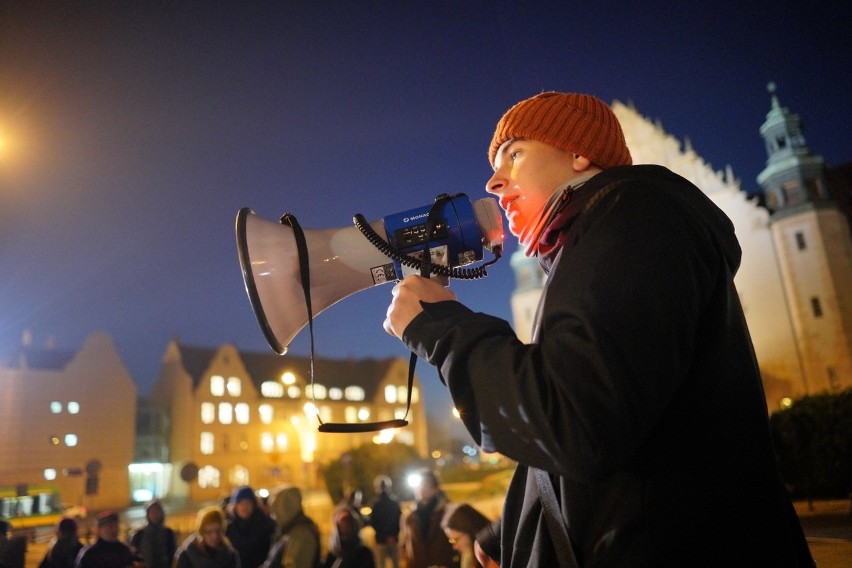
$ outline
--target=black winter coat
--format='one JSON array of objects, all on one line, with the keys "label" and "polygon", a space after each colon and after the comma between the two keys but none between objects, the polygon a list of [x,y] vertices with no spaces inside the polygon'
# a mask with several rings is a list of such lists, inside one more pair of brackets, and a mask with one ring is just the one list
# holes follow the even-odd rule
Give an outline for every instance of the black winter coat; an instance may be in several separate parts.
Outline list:
[{"label": "black winter coat", "polygon": [[532,345],[522,344],[506,321],[469,310],[458,302],[429,303],[403,333],[408,347],[437,366],[470,433],[485,450],[501,452],[519,463],[503,508],[501,540],[503,568],[564,565],[549,533],[533,476],[534,467],[549,472],[580,567],[813,566],[808,547],[775,465],[760,375],[733,279],[741,256],[731,221],[693,184],[660,166],[629,166],[606,169],[576,191],[589,197],[587,211],[559,222],[558,243],[542,261],[549,275],[540,304]]}]

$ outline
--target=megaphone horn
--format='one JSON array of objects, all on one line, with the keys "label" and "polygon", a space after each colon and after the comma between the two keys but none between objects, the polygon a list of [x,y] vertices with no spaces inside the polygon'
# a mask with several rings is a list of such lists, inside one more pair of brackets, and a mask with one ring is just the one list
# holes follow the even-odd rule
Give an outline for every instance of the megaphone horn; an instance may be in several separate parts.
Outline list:
[{"label": "megaphone horn", "polygon": [[[446,199],[440,219],[430,239],[423,231],[429,211],[428,206],[396,214],[368,223],[363,219],[355,226],[325,229],[302,229],[307,249],[312,318],[335,303],[357,292],[382,284],[399,280],[410,272],[416,272],[417,259],[406,262],[408,255],[417,254],[429,238],[432,263],[442,263],[452,268],[481,260],[483,245],[499,257],[503,237],[502,220],[494,198],[482,198],[472,205],[463,193]],[[263,219],[246,207],[237,212],[236,236],[245,287],[258,322],[271,348],[280,355],[285,354],[291,341],[309,321],[296,238],[292,226]],[[455,277],[459,273],[450,271],[446,275]]]},{"label": "megaphone horn", "polygon": [[[243,208],[238,212],[236,228],[240,260],[246,289],[256,317],[269,344],[280,355],[285,354],[289,344],[309,320],[301,282],[299,261],[295,238],[291,227],[260,218],[251,209]],[[378,251],[364,239],[355,226],[343,228],[323,229],[303,229],[309,249],[309,264],[313,310],[315,316],[341,299],[385,281],[387,269],[394,267],[387,257]],[[372,224],[374,230],[381,235],[385,232],[380,221]]]}]

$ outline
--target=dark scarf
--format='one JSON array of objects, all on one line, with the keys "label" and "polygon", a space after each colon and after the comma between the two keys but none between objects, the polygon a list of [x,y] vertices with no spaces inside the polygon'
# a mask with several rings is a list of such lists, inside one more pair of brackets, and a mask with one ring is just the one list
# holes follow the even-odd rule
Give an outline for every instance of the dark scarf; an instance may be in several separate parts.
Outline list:
[{"label": "dark scarf", "polygon": [[563,193],[561,203],[554,214],[552,219],[544,229],[539,239],[538,252],[539,262],[543,269],[548,272],[556,256],[565,243],[567,231],[583,210],[591,198],[596,194],[600,187],[596,185],[589,185],[585,183],[575,187],[570,188]]}]

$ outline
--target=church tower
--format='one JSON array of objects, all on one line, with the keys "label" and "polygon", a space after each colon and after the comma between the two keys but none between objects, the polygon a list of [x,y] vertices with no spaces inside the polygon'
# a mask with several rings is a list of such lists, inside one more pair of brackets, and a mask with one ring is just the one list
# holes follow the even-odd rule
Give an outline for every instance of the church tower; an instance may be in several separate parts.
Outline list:
[{"label": "church tower", "polygon": [[846,216],[829,196],[825,163],[822,157],[812,153],[806,143],[800,118],[779,103],[774,84],[770,82],[771,108],[759,132],[765,141],[768,157],[765,169],[757,177],[770,213],[770,229],[784,288],[784,292],[794,331],[797,354],[804,374],[803,394],[838,391],[852,386],[852,241]]}]

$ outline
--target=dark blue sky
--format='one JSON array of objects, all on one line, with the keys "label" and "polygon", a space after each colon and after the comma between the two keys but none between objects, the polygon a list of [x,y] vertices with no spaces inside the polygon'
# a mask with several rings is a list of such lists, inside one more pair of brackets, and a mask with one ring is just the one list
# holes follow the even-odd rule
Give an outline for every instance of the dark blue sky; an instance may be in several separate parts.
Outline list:
[{"label": "dark blue sky", "polygon": [[[246,205],[269,219],[291,210],[305,227],[345,226],[356,212],[372,219],[430,203],[438,193],[463,191],[478,199],[489,173],[485,152],[498,117],[513,103],[544,90],[579,91],[628,102],[680,139],[686,139],[717,170],[729,163],[748,191],[767,158],[758,129],[770,107],[766,82],[776,81],[781,102],[802,116],[809,146],[835,166],[852,160],[852,39],[852,3],[845,1],[684,3],[445,1],[386,1],[360,2],[5,2],[0,5],[0,178],[0,352],[13,348],[27,328],[39,344],[53,336],[59,349],[76,349],[93,330],[107,331],[144,395],[150,390],[168,340],[176,335],[186,344],[212,346],[230,342],[245,350],[268,350],[246,298],[235,248],[234,217]],[[406,356],[403,347],[380,328],[391,289],[383,285],[330,308],[316,320],[317,353],[329,357]],[[507,258],[493,267],[486,281],[452,284],[463,300],[474,308],[508,318],[513,276]],[[428,399],[436,409],[449,402],[425,364],[419,364]],[[306,332],[293,343],[292,353],[307,354]]]}]

